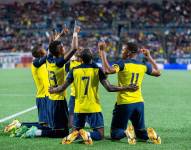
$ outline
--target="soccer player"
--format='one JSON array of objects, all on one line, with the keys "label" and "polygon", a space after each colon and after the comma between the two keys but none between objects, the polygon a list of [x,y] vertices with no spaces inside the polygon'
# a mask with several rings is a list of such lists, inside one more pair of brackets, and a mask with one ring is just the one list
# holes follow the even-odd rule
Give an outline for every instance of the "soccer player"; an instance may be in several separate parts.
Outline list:
[{"label": "soccer player", "polygon": [[[56,40],[51,42],[49,46],[50,55],[47,56],[46,64],[48,72],[49,84],[51,86],[56,87],[63,84],[64,82],[64,75],[65,73],[64,66],[69,59],[71,58],[78,48],[78,34],[75,30],[73,37],[72,44],[72,50],[70,51],[65,55],[64,54],[64,48],[61,42]],[[50,128],[58,130],[62,130],[64,134],[61,135],[64,136],[68,135],[69,131],[68,126],[68,109],[66,100],[65,96],[65,92],[62,92],[60,93],[49,94],[49,97],[47,101],[47,110],[48,124]]]},{"label": "soccer player", "polygon": [[46,59],[46,52],[42,47],[41,45],[38,45],[34,47],[32,51],[32,56],[35,58],[31,66],[32,75],[37,89],[36,96],[36,102],[38,113],[39,122],[22,122],[22,123],[17,120],[13,120],[13,122],[7,126],[5,127],[4,132],[12,132],[11,137],[18,136],[20,136],[30,128],[30,127],[35,126],[41,129],[44,128],[46,128],[48,122],[47,119],[47,112],[46,101],[48,94],[48,75],[45,63]]},{"label": "soccer player", "polygon": [[35,59],[34,59],[32,64],[31,66],[31,70],[34,81],[37,89],[36,96],[36,103],[38,111],[39,122],[49,123],[47,121],[47,117],[46,98],[49,94],[47,86],[48,82],[48,73],[46,67],[45,60],[46,62],[46,50],[41,47],[36,47],[32,50],[32,54]]},{"label": "soccer player", "polygon": [[[132,85],[123,87],[111,85],[107,79],[106,81],[106,77],[102,70],[94,63],[93,64],[92,57],[93,57],[90,49],[85,49],[81,51],[80,55],[81,61],[82,59],[82,64],[76,67],[75,67],[70,71],[64,84],[60,86],[56,87],[50,87],[49,91],[50,93],[54,93],[58,92],[61,93],[72,83],[74,84],[75,90],[75,100],[74,117],[73,128],[74,128],[73,132],[62,140],[62,144],[69,144],[73,141],[80,135],[83,139],[85,142],[85,144],[93,144],[92,139],[95,140],[100,140],[103,138],[104,134],[104,126],[103,117],[101,111],[101,106],[99,101],[98,92],[99,80],[105,88],[110,92],[120,91],[124,90],[128,91],[132,91],[137,90],[137,86]],[[90,126],[93,130],[92,132],[87,132],[83,129],[85,125],[86,118],[89,118],[88,119]]]},{"label": "soccer player", "polygon": [[[132,92],[122,91],[118,92],[117,101],[114,108],[111,126],[111,138],[118,140],[130,135],[128,139],[129,144],[135,144],[136,142],[134,132],[135,129],[136,138],[146,141],[149,139],[156,144],[161,144],[161,139],[157,135],[153,128],[145,129],[144,114],[144,102],[141,91],[141,87],[144,76],[145,73],[149,75],[157,77],[160,76],[160,72],[155,62],[151,56],[149,50],[145,49],[141,49],[141,51],[147,59],[149,63],[148,64],[144,64],[139,61],[136,58],[139,52],[136,44],[129,42],[127,43],[122,51],[122,59],[117,62],[111,67],[108,62],[104,51],[106,47],[105,42],[100,42],[98,45],[101,58],[104,68],[107,74],[118,73],[118,82],[119,86],[123,86],[131,84],[135,84],[140,87],[136,92]],[[129,119],[131,121],[134,128],[134,131],[131,127],[126,130]]]}]

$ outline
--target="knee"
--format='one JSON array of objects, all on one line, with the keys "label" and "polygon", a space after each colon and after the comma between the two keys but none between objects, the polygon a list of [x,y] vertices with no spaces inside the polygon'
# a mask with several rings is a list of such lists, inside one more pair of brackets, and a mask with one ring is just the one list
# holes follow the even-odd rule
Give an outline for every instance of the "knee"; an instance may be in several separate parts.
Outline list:
[{"label": "knee", "polygon": [[92,138],[92,139],[97,140],[102,140],[104,137],[104,132],[97,130],[92,130],[94,131],[90,133]]},{"label": "knee", "polygon": [[119,136],[119,130],[117,129],[111,129],[110,133],[111,139],[116,140],[120,140],[121,138],[121,136]]},{"label": "knee", "polygon": [[146,141],[147,140],[149,139],[146,129],[135,129],[135,133],[137,138],[141,139]]}]

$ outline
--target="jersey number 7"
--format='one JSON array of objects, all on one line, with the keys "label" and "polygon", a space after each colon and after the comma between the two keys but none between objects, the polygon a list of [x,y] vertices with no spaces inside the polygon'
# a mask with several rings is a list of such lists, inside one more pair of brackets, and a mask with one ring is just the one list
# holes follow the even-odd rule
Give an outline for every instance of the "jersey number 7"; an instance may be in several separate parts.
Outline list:
[{"label": "jersey number 7", "polygon": [[82,81],[83,79],[85,86],[86,84],[85,89],[84,95],[87,95],[88,91],[88,89],[90,77],[86,76],[83,76],[82,79]]}]

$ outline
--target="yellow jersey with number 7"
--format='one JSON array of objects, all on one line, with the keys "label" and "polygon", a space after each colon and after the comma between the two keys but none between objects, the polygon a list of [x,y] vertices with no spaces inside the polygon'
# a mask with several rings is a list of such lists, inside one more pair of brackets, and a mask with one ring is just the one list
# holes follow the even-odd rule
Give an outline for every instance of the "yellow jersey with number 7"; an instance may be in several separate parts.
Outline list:
[{"label": "yellow jersey with number 7", "polygon": [[101,107],[98,94],[99,81],[101,81],[106,78],[106,77],[103,72],[96,64],[92,63],[93,64],[82,64],[76,67],[75,67],[70,71],[66,80],[70,80],[74,82],[73,83],[75,90],[75,105],[74,112],[77,113],[90,113],[101,112]]}]

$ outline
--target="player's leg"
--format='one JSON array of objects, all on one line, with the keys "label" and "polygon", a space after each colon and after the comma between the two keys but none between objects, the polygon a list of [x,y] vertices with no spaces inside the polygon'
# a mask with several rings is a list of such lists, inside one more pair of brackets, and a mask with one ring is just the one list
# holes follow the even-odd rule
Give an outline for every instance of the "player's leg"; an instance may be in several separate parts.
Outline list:
[{"label": "player's leg", "polygon": [[73,126],[73,131],[67,136],[63,138],[62,143],[63,144],[71,144],[74,140],[78,138],[79,134],[79,131],[83,131],[80,129],[84,128],[85,124],[86,115],[88,114],[85,113],[74,113],[74,118],[72,126]]},{"label": "player's leg", "polygon": [[137,103],[135,104],[136,109],[133,114],[131,118],[131,120],[135,130],[136,137],[141,140],[146,141],[149,139],[155,144],[159,144],[161,143],[161,139],[160,138],[156,133],[153,128],[149,128],[147,129],[145,128],[144,113],[144,104],[142,101],[141,103]]},{"label": "player's leg", "polygon": [[47,123],[47,105],[46,107],[47,103],[46,105],[47,101],[46,103],[47,99],[46,97],[43,98],[36,98],[36,104],[38,112],[38,118],[39,122],[46,123]]},{"label": "player's leg", "polygon": [[42,136],[51,137],[64,137],[68,135],[69,134],[68,123],[68,109],[66,100],[47,100],[47,110],[48,126],[52,129],[50,130],[43,130],[42,132]]},{"label": "player's leg", "polygon": [[75,97],[74,96],[70,96],[69,104],[68,109],[69,107],[69,127],[71,128],[73,123],[74,113]]},{"label": "player's leg", "polygon": [[90,128],[94,129],[92,130],[94,131],[89,132],[90,136],[93,140],[100,140],[104,138],[104,121],[103,116],[101,112],[96,112],[98,113],[89,113],[87,117],[86,122],[87,120],[90,126]]},{"label": "player's leg", "polygon": [[[32,122],[21,122],[18,120],[13,120],[10,124],[5,127],[4,132],[6,133],[10,133],[14,134],[11,136],[14,136],[15,132],[21,131],[21,129],[20,128],[24,126],[25,126],[23,129],[27,128],[25,127],[30,128],[32,128],[30,127],[35,126],[40,129],[46,129],[48,128],[46,123]],[[19,128],[20,130],[18,130]]]},{"label": "player's leg", "polygon": [[133,105],[135,108],[135,110],[132,115],[130,119],[134,128],[136,136],[138,139],[145,140],[145,141],[149,139],[148,136],[147,132],[145,128],[144,115],[144,103],[142,102],[140,103],[134,103]]},{"label": "player's leg", "polygon": [[130,116],[132,112],[130,108],[128,109],[126,105],[118,105],[116,104],[114,109],[113,112],[112,120],[111,125],[111,138],[115,140],[119,140],[125,137],[126,137],[126,135],[125,131],[127,127],[129,116]]},{"label": "player's leg", "polygon": [[49,128],[47,129],[42,128],[42,129],[39,128],[35,126],[32,126],[26,133],[21,136],[25,138],[32,137],[42,137],[59,138],[64,137],[68,135],[69,134],[68,123],[68,110],[66,100],[47,100],[47,115]]}]

